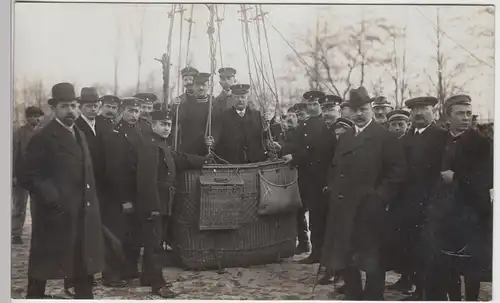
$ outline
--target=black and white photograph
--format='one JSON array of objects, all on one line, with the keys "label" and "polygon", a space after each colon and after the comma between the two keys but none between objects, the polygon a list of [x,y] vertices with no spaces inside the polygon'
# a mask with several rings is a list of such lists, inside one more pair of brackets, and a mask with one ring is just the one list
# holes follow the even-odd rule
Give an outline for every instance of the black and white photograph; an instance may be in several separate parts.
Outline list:
[{"label": "black and white photograph", "polygon": [[166,300],[493,301],[493,243],[495,74],[495,7],[492,3],[310,3],[96,2],[72,1],[11,1],[11,91],[8,133],[11,144],[9,160],[11,189],[10,238],[10,299]]}]

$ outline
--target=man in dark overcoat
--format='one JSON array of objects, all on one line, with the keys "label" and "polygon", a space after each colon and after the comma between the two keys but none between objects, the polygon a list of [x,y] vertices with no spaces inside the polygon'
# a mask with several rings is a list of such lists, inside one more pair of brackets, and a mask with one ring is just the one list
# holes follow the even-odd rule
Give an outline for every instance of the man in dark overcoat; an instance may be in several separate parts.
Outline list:
[{"label": "man in dark overcoat", "polygon": [[320,102],[325,95],[321,92],[317,91],[309,91],[303,95],[306,105],[308,114],[308,118],[301,122],[296,132],[296,140],[292,153],[284,156],[285,161],[298,166],[298,184],[301,197],[304,206],[309,212],[309,227],[311,231],[311,241],[312,247],[311,254],[300,262],[306,264],[311,264],[319,262],[322,249],[324,236],[327,204],[323,190],[326,185],[328,165],[333,157],[336,141],[334,134],[328,128],[321,116],[321,111]]},{"label": "man in dark overcoat", "polygon": [[[34,106],[26,107],[25,116],[27,121],[25,125],[14,131],[13,138],[13,149],[12,184],[12,202],[13,206],[12,211],[12,244],[23,244],[22,238],[21,238],[25,221],[28,196],[28,192],[17,182],[17,177],[22,171],[25,161],[26,148],[34,133],[40,129],[40,121],[44,114],[40,108]],[[29,211],[33,211],[31,207]]]},{"label": "man in dark overcoat", "polygon": [[251,86],[247,84],[238,84],[231,86],[232,96],[235,106],[226,110],[220,116],[220,126],[215,134],[216,138],[209,138],[209,145],[213,145],[216,155],[231,164],[237,164],[254,163],[266,161],[267,157],[263,142],[265,134],[265,122],[259,111],[251,109],[248,105],[247,95]]},{"label": "man in dark overcoat", "polygon": [[[351,90],[349,104],[353,113],[352,119],[355,124],[354,129],[339,136],[339,143],[336,149],[334,158],[331,162],[328,184],[330,198],[324,249],[322,255],[321,264],[334,273],[341,270],[345,283],[345,300],[382,300],[385,283],[385,271],[381,263],[380,249],[388,202],[394,198],[405,177],[406,166],[402,147],[396,136],[374,121],[371,101],[366,89],[362,88]],[[360,269],[366,272],[366,283],[363,291]]]},{"label": "man in dark overcoat", "polygon": [[[447,204],[440,209],[440,213],[433,212],[429,222],[433,234],[437,234],[437,249],[431,252],[434,257],[428,271],[424,300],[446,300],[447,296],[454,300],[460,299],[460,282],[459,275],[463,275],[465,282],[465,301],[478,301],[480,281],[491,281],[492,249],[492,204],[490,198],[490,190],[493,186],[493,146],[489,140],[470,128],[472,117],[471,98],[466,95],[457,95],[449,98],[445,103],[445,113],[447,120],[450,124],[450,130],[447,138],[442,162],[440,186],[448,190]],[[450,294],[449,279],[454,273],[457,286],[455,290],[459,295]],[[455,299],[450,296],[454,295]]]},{"label": "man in dark overcoat", "polygon": [[141,115],[137,124],[138,129],[145,134],[151,133],[151,114],[154,108],[154,104],[158,99],[156,95],[151,93],[138,93],[133,96],[141,100]]},{"label": "man in dark overcoat", "polygon": [[107,132],[112,131],[117,122],[118,109],[120,108],[121,104],[121,99],[115,96],[111,95],[103,95],[99,100],[102,104],[101,103],[100,114],[96,118],[96,124],[102,126],[101,129]]},{"label": "man in dark overcoat", "polygon": [[43,130],[33,136],[28,146],[26,156],[26,165],[21,177],[22,184],[34,197],[31,246],[28,269],[28,282],[27,299],[42,299],[45,295],[46,281],[50,279],[63,279],[67,277],[73,279],[75,287],[75,299],[93,299],[91,276],[102,270],[104,255],[103,233],[99,205],[96,192],[90,152],[84,135],[74,124],[78,114],[78,106],[73,85],[66,83],[58,83],[52,89],[52,97],[49,102],[56,116]]},{"label": "man in dark overcoat", "polygon": [[[426,244],[422,236],[422,228],[426,218],[426,210],[435,192],[440,175],[442,155],[446,136],[446,132],[434,124],[434,107],[439,101],[434,97],[418,97],[406,101],[405,105],[409,108],[413,128],[401,138],[407,163],[407,177],[402,187],[397,199],[393,200],[390,206],[389,213],[392,230],[389,234],[392,248],[391,254],[391,267],[401,272],[402,278],[391,288],[405,292],[410,291],[415,283],[416,289],[407,300],[422,300],[423,272],[422,247]],[[390,115],[392,124],[397,117],[397,112]],[[401,113],[401,119],[405,119],[406,115]]]}]

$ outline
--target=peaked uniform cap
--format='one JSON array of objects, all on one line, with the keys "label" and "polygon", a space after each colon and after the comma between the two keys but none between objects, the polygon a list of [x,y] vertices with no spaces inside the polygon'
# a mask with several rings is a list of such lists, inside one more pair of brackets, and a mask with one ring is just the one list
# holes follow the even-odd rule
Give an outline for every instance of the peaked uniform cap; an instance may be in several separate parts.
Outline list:
[{"label": "peaked uniform cap", "polygon": [[337,119],[334,125],[336,127],[352,128],[354,127],[354,123],[351,121],[345,118],[341,118],[343,117]]},{"label": "peaked uniform cap", "polygon": [[392,104],[388,101],[386,97],[382,96],[378,96],[380,97],[375,97],[373,100],[373,107],[388,107],[393,108]]},{"label": "peaked uniform cap", "polygon": [[232,94],[239,95],[244,95],[248,93],[250,88],[250,85],[246,84],[235,84],[230,87]]},{"label": "peaked uniform cap", "polygon": [[58,104],[60,102],[69,102],[77,100],[75,92],[74,87],[72,84],[65,82],[61,83],[59,83],[53,86],[52,89],[52,98],[48,100],[48,104],[54,106]]},{"label": "peaked uniform cap", "polygon": [[461,95],[456,95],[449,98],[445,101],[445,108],[449,108],[450,106],[457,105],[471,105],[471,103],[472,101],[470,96],[463,94],[459,94]]},{"label": "peaked uniform cap", "polygon": [[434,106],[438,103],[438,99],[434,97],[416,97],[418,98],[413,98],[406,101],[405,102],[406,107],[407,107],[410,109],[414,108],[412,107],[423,106]]},{"label": "peaked uniform cap", "polygon": [[119,97],[112,95],[104,95],[98,100],[104,103],[102,104],[116,104],[120,105],[121,103],[121,99]]},{"label": "peaked uniform cap", "polygon": [[195,83],[202,84],[208,82],[210,78],[211,74],[207,73],[199,73],[195,76],[194,81]]},{"label": "peaked uniform cap", "polygon": [[323,102],[319,102],[322,103],[322,108],[333,108],[336,106],[340,105],[343,101],[343,100],[341,97],[333,95],[327,95],[323,98]]},{"label": "peaked uniform cap", "polygon": [[186,76],[196,76],[199,72],[198,70],[192,67],[186,67],[181,70],[181,74],[183,77]]},{"label": "peaked uniform cap", "polygon": [[313,91],[304,92],[303,97],[307,102],[312,102],[316,99],[321,99],[317,101],[319,101],[326,96],[323,92],[319,91]]},{"label": "peaked uniform cap", "polygon": [[236,74],[236,70],[233,68],[229,67],[226,67],[218,69],[219,75],[230,76],[234,76]]},{"label": "peaked uniform cap", "polygon": [[390,121],[401,120],[409,121],[410,114],[411,113],[405,110],[400,109],[398,110],[394,110],[388,113],[387,115],[387,119],[390,123]]},{"label": "peaked uniform cap", "polygon": [[133,97],[140,99],[145,103],[153,103],[158,100],[157,96],[155,94],[149,93],[138,93]]},{"label": "peaked uniform cap", "polygon": [[348,103],[349,107],[354,108],[358,108],[373,101],[370,97],[365,87],[359,87],[358,89],[354,89],[350,90]]},{"label": "peaked uniform cap", "polygon": [[159,110],[157,111],[153,111],[151,114],[152,121],[168,121],[172,119],[171,116],[170,111]]},{"label": "peaked uniform cap", "polygon": [[123,98],[122,103],[123,106],[126,107],[140,107],[142,103],[141,99],[139,99],[135,97],[125,97],[127,98]]}]

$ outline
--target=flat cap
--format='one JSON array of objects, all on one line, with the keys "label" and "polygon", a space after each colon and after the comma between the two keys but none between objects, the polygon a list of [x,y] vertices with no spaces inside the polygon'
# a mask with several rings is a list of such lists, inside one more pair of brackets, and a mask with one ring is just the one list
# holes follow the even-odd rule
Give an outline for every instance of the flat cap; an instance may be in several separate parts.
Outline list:
[{"label": "flat cap", "polygon": [[194,82],[199,84],[203,84],[209,81],[211,74],[207,73],[198,73],[194,78]]},{"label": "flat cap", "polygon": [[25,115],[27,118],[30,117],[39,117],[44,116],[44,112],[38,107],[34,106],[30,106],[25,109]]},{"label": "flat cap", "polygon": [[97,91],[95,87],[83,87],[81,90],[80,98],[79,96],[76,100],[80,103],[95,103],[99,101],[99,97]]},{"label": "flat cap", "polygon": [[317,101],[323,101],[322,99],[326,96],[323,92],[319,91],[314,91],[314,90],[312,91],[308,91],[303,94],[303,99],[304,99],[308,102],[312,102],[316,100],[316,99],[320,99]]},{"label": "flat cap", "polygon": [[400,109],[396,110],[394,110],[388,113],[387,115],[387,119],[388,121],[401,120],[409,121],[409,118],[410,114],[408,111]]},{"label": "flat cap", "polygon": [[438,103],[438,99],[434,97],[416,97],[418,98],[413,98],[406,101],[405,102],[406,108],[407,106],[410,110],[411,109],[416,106],[434,106]]},{"label": "flat cap", "polygon": [[250,85],[246,84],[235,84],[230,87],[231,91],[232,94],[237,95],[244,95],[248,93],[250,88]]},{"label": "flat cap", "polygon": [[151,114],[151,117],[152,121],[167,121],[172,119],[170,112],[171,111],[158,110],[157,111],[153,111]]},{"label": "flat cap", "polygon": [[137,93],[134,97],[142,100],[144,104],[145,103],[153,103],[158,100],[157,96],[155,94],[149,93]]},{"label": "flat cap", "polygon": [[230,76],[234,76],[236,74],[236,70],[233,68],[229,67],[226,67],[218,69],[219,75]]},{"label": "flat cap", "polygon": [[461,95],[456,95],[449,98],[445,101],[445,103],[444,107],[447,108],[454,105],[471,105],[471,100],[470,96],[463,94],[459,94]]},{"label": "flat cap", "polygon": [[181,74],[183,77],[186,76],[195,76],[200,72],[196,69],[188,66],[189,67],[186,67],[181,70]]},{"label": "flat cap", "polygon": [[373,107],[388,107],[393,108],[392,104],[388,101],[386,97],[382,96],[378,96],[378,97],[373,98]]},{"label": "flat cap", "polygon": [[119,97],[112,95],[104,95],[98,100],[100,101],[104,104],[116,104],[120,105],[121,103],[121,99]]},{"label": "flat cap", "polygon": [[122,99],[122,105],[125,107],[140,107],[142,103],[142,100],[138,98],[134,97],[127,97]]},{"label": "flat cap", "polygon": [[354,127],[354,123],[351,121],[345,118],[341,118],[343,117],[337,119],[334,125],[335,128],[343,127],[344,128],[352,128]]},{"label": "flat cap", "polygon": [[357,89],[351,89],[349,93],[349,95],[348,106],[352,108],[358,108],[373,101],[368,94],[367,90],[363,87],[362,86]]}]

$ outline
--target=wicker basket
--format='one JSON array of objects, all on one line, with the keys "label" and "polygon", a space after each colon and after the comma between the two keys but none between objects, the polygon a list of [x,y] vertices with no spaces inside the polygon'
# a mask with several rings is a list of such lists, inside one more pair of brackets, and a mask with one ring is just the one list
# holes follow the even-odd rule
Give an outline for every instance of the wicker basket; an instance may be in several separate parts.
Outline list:
[{"label": "wicker basket", "polygon": [[240,213],[240,208],[242,201],[243,181],[237,177],[227,178],[215,177],[210,175],[200,176],[200,205],[199,230],[214,230],[237,229],[240,225],[239,221]]},{"label": "wicker basket", "polygon": [[[296,213],[275,215],[262,217],[257,214],[259,199],[259,177],[258,173],[261,169],[286,168],[286,164],[282,161],[239,165],[207,165],[200,171],[186,171],[178,178],[177,193],[174,205],[173,224],[173,248],[185,266],[192,269],[205,269],[246,266],[270,263],[286,257],[293,256],[296,242]],[[240,203],[238,220],[239,228],[231,230],[200,230],[199,225],[201,206],[201,198],[200,175],[206,176],[232,178],[239,177],[243,182],[243,186]]]}]

